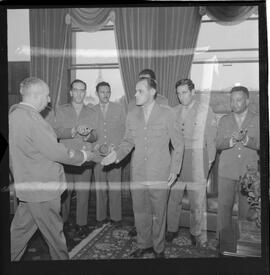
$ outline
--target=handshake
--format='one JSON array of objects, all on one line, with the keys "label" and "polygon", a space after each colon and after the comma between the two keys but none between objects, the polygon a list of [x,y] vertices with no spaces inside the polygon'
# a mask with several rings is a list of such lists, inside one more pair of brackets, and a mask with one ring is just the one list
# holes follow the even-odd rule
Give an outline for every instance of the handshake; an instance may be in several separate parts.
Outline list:
[{"label": "handshake", "polygon": [[241,129],[237,132],[233,132],[232,137],[232,141],[235,145],[236,142],[240,142],[245,143],[247,140],[247,129],[245,130]]},{"label": "handshake", "polygon": [[73,127],[71,130],[72,137],[74,137],[77,133],[82,136],[84,141],[87,141],[92,143],[96,141],[97,141],[97,133],[95,129],[91,128],[86,125],[80,125]]}]

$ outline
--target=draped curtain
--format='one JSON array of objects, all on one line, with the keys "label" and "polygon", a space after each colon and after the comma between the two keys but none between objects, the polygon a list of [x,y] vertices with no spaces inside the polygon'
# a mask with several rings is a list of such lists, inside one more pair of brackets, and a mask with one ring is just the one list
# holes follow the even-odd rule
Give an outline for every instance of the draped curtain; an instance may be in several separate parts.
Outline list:
[{"label": "draped curtain", "polygon": [[167,97],[170,105],[175,105],[177,102],[174,86],[177,80],[190,76],[189,75],[201,21],[201,16],[199,13],[199,7],[148,7],[146,8],[120,8],[116,9],[115,22],[115,28],[118,52],[123,83],[125,88],[126,95],[129,101],[134,96],[135,92],[134,87],[140,71],[145,68],[149,68],[155,71],[158,83],[158,89],[159,93]]},{"label": "draped curtain", "polygon": [[226,6],[206,6],[200,7],[200,13],[203,15],[207,14],[211,19],[216,21],[218,24],[227,25],[233,25],[238,24],[242,22],[248,18],[254,13],[257,14],[258,10],[257,6],[233,6],[235,5],[229,6],[230,5]]},{"label": "draped curtain", "polygon": [[103,27],[108,23],[109,20],[114,21],[114,15],[113,8],[72,8],[71,10],[70,8],[71,22],[73,27],[76,27],[83,31],[88,32],[94,32],[99,30]]},{"label": "draped curtain", "polygon": [[62,103],[66,103],[69,82],[68,71],[71,61],[71,56],[69,53],[71,46],[71,37],[69,17],[67,17],[68,9],[29,9],[30,35],[30,50],[31,54],[30,67],[30,75],[41,78],[43,80],[49,85],[52,106],[55,108],[55,106]]}]

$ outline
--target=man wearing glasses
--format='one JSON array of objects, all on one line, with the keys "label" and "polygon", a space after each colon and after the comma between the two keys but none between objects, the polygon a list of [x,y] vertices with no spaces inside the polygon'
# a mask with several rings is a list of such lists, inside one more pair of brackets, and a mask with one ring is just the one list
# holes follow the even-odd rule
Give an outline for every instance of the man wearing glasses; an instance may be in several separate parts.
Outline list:
[{"label": "man wearing glasses", "polygon": [[[78,149],[87,148],[87,150],[91,150],[92,145],[91,143],[97,140],[96,133],[94,129],[97,124],[97,116],[95,111],[84,105],[84,99],[86,95],[86,83],[81,80],[77,79],[70,84],[70,90],[71,102],[67,104],[59,106],[56,111],[53,119],[51,119],[52,125],[57,135],[57,137],[67,148]],[[69,225],[68,221],[70,206],[71,195],[74,188],[76,192],[76,233],[79,238],[83,238],[87,236],[89,232],[89,229],[87,225],[88,207],[88,203],[90,186],[90,180],[93,166],[91,162],[86,165],[81,167],[67,166],[64,167],[67,181],[68,183],[68,191],[62,203],[62,214],[65,224],[65,228]]]}]

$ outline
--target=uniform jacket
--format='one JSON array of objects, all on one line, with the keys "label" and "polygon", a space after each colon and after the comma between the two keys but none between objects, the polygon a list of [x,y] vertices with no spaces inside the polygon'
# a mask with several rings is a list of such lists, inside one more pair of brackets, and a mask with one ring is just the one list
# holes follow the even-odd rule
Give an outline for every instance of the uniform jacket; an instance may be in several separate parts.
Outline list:
[{"label": "uniform jacket", "polygon": [[[215,161],[216,151],[216,146],[215,142],[217,131],[217,126],[216,117],[210,106],[195,100],[194,104],[189,110],[184,121],[181,114],[184,106],[181,104],[173,108],[177,117],[177,122],[183,134],[185,143],[185,147],[184,160],[185,162],[185,154],[188,160],[189,165],[184,165],[185,169],[181,171],[182,178],[192,178],[196,181],[200,181],[207,176],[209,168],[209,162]],[[188,174],[190,175],[192,172],[192,177],[189,177]],[[186,172],[186,176],[184,175]]]},{"label": "uniform jacket", "polygon": [[229,146],[229,142],[233,132],[239,131],[238,125],[236,121],[233,113],[223,116],[220,120],[218,126],[217,138],[216,143],[217,150],[221,151],[219,162],[219,167],[218,172],[219,176],[225,177],[236,180],[245,173],[247,164],[257,168],[259,157],[258,152],[260,147],[259,142],[260,142],[259,131],[260,133],[259,124],[259,116],[249,110],[244,121],[242,125],[242,129],[247,130],[247,134],[249,137],[249,141],[245,147],[241,142],[237,142],[235,146],[231,147]]},{"label": "uniform jacket", "polygon": [[71,133],[71,129],[75,126],[82,125],[86,125],[90,128],[97,128],[97,113],[92,109],[86,106],[83,106],[79,115],[78,116],[72,104],[68,102],[68,104],[58,106],[54,117],[52,114],[48,120],[54,129],[60,142],[69,148],[76,149],[82,149],[83,145],[90,151],[92,146],[88,141],[83,141],[83,137],[77,133],[72,139]]},{"label": "uniform jacket", "polygon": [[97,112],[97,131],[98,139],[96,143],[94,144],[98,144],[100,145],[105,144],[109,145],[112,144],[116,146],[116,149],[122,139],[124,135],[125,131],[125,124],[126,116],[124,111],[124,107],[121,104],[113,102],[109,102],[109,105],[106,114],[105,119],[104,117],[99,104],[96,105],[90,108]]},{"label": "uniform jacket", "polygon": [[[147,123],[145,123],[144,115],[142,107],[132,109],[127,116],[125,137],[124,138],[117,153],[117,159],[122,160],[135,146],[132,162],[132,177],[134,181],[142,181],[154,183],[158,181],[167,181],[169,174],[172,173],[178,174],[180,170],[183,154],[184,142],[182,134],[179,127],[177,125],[175,115],[173,111],[169,106],[161,105],[155,103]],[[171,141],[173,148],[172,154],[170,154],[169,145],[170,141]]]},{"label": "uniform jacket", "polygon": [[80,165],[83,160],[83,154],[77,150],[72,158],[69,154],[69,150],[64,145],[57,142],[57,138],[55,132],[48,122],[44,120],[40,114],[33,107],[21,104],[11,106],[9,117],[9,139],[10,159],[11,169],[13,173],[16,193],[16,195],[21,201],[35,202],[39,202],[52,200],[59,196],[66,188],[65,177],[61,163],[73,165]]}]

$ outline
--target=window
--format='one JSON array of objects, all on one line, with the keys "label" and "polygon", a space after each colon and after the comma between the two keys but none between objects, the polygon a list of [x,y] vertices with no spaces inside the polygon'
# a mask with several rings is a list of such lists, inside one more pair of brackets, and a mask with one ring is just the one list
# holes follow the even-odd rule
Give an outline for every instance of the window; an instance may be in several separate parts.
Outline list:
[{"label": "window", "polygon": [[76,55],[72,62],[71,71],[71,79],[79,78],[87,83],[87,90],[86,103],[90,102],[94,104],[98,103],[98,99],[95,92],[95,88],[98,82],[105,81],[111,85],[111,92],[112,90],[111,99],[113,101],[119,101],[125,94],[121,78],[117,56],[116,43],[112,22],[109,22],[102,30],[89,33],[80,31],[74,28],[73,31],[73,48],[76,48]]},{"label": "window", "polygon": [[226,26],[218,24],[206,16],[202,17],[202,22],[197,42],[197,49],[195,54],[191,71],[191,77],[196,84],[197,90],[228,91],[237,83],[245,86],[251,91],[259,91],[259,67],[258,34],[258,17],[254,15],[247,20],[237,25]]}]

